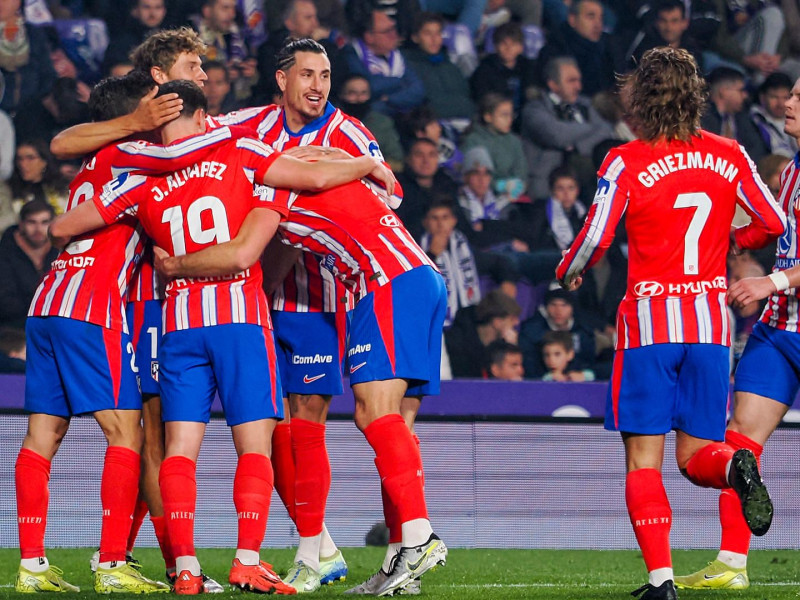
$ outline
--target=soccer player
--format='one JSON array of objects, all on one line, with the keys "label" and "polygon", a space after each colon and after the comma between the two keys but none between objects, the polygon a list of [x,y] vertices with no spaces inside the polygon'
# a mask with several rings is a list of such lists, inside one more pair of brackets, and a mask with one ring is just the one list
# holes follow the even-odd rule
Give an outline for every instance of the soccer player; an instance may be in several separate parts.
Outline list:
[{"label": "soccer player", "polygon": [[584,226],[556,269],[556,275],[564,288],[577,289],[584,271],[595,263],[609,246],[620,218],[625,214],[630,251],[627,292],[618,310],[616,351],[606,413],[606,429],[620,431],[625,448],[627,472],[625,492],[627,508],[649,575],[649,582],[633,593],[649,600],[676,598],[669,543],[671,511],[661,478],[665,433],[676,429],[676,457],[679,468],[691,482],[705,487],[733,488],[741,500],[744,516],[752,532],[763,536],[772,521],[772,504],[759,475],[753,451],[724,443],[728,384],[730,332],[726,301],[725,257],[729,246],[729,228],[737,202],[752,216],[752,223],[734,231],[738,247],[761,246],[782,233],[786,220],[743,149],[737,143],[699,129],[704,84],[693,58],[684,49],[656,48],[648,52],[625,82],[630,98],[628,102],[640,139],[611,150],[599,170],[598,190]]},{"label": "soccer player", "polygon": [[[276,488],[297,527],[300,539],[294,563],[285,579],[300,592],[310,592],[347,575],[347,566],[324,525],[324,513],[331,481],[331,472],[325,442],[325,423],[331,396],[342,393],[346,312],[354,306],[354,298],[331,273],[321,267],[319,259],[308,253],[287,253],[287,246],[273,244],[268,250],[266,259],[273,268],[265,275],[272,295],[272,311],[283,390],[288,395],[287,410],[291,416],[277,426],[273,438],[273,462],[276,468]],[[288,40],[277,56],[277,83],[283,95],[283,104],[243,110],[215,119],[219,123],[251,127],[265,143],[287,154],[308,158],[325,157],[339,148],[352,155],[370,155],[382,159],[379,147],[371,133],[359,122],[333,107],[328,101],[331,84],[330,63],[323,47],[312,39]],[[285,279],[286,270],[275,265],[284,264],[291,270]],[[400,543],[400,532],[397,526],[394,533]]]},{"label": "soccer player", "polygon": [[[771,274],[763,277],[745,278],[733,284],[728,292],[729,299],[740,306],[769,297],[759,322],[755,325],[736,370],[734,388],[734,411],[726,432],[726,441],[733,447],[750,449],[758,459],[766,442],[791,406],[800,386],[800,336],[798,332],[798,290],[800,286],[799,245],[797,225],[800,211],[795,200],[800,192],[800,172],[796,156],[781,173],[781,189],[778,201],[787,216],[787,227],[777,244],[775,265]],[[719,514],[722,531],[719,554],[707,567],[693,574],[674,578],[678,588],[711,588],[744,589],[750,586],[746,566],[751,536],[742,514],[739,498],[728,490],[722,490],[719,500]],[[800,81],[797,81],[785,106],[785,132],[800,141]],[[770,376],[765,376],[763,367],[770,364]]]},{"label": "soccer player", "polygon": [[203,589],[202,573],[194,552],[193,527],[196,498],[195,465],[215,392],[219,392],[239,457],[234,484],[234,499],[239,519],[239,540],[229,579],[232,585],[265,593],[296,593],[259,560],[259,549],[264,536],[272,486],[272,471],[269,460],[270,440],[276,419],[281,418],[280,385],[275,373],[275,352],[258,259],[287,208],[274,189],[259,185],[264,181],[283,187],[322,189],[371,174],[392,190],[394,178],[391,171],[371,157],[313,164],[282,156],[256,140],[242,139],[200,154],[201,150],[222,131],[217,129],[206,136],[185,138],[205,131],[205,97],[195,84],[184,80],[165,83],[159,93],[178,93],[183,101],[182,117],[163,126],[164,142],[195,154],[197,163],[163,177],[122,176],[109,184],[103,196],[81,206],[55,221],[50,231],[57,237],[77,235],[130,214],[136,215],[155,242],[177,255],[227,241],[240,233],[256,242],[236,256],[236,270],[221,277],[171,281],[165,306],[165,333],[159,355],[163,416],[166,423],[166,455],[159,478],[178,574],[174,590],[180,594],[199,594]]},{"label": "soccer player", "polygon": [[[124,312],[124,301],[134,266],[141,256],[143,241],[134,221],[120,222],[112,227],[74,240],[59,256],[33,298],[29,314],[26,409],[32,412],[26,437],[16,465],[16,479],[20,546],[22,558],[15,587],[20,592],[76,590],[60,577],[60,571],[49,565],[44,550],[50,463],[68,427],[70,416],[93,412],[109,443],[100,487],[103,515],[99,560],[93,581],[96,592],[123,591],[141,593],[168,591],[170,587],[148,579],[126,563],[125,548],[137,494],[142,433],[139,423],[141,404],[130,335]],[[108,147],[89,157],[71,185],[69,205],[70,209],[89,199],[114,176],[114,171],[134,168],[164,170],[164,153],[142,156],[143,144],[123,144]],[[88,104],[95,120],[110,119],[130,112],[153,85],[147,76],[133,74],[123,78],[103,80],[93,91]]]}]

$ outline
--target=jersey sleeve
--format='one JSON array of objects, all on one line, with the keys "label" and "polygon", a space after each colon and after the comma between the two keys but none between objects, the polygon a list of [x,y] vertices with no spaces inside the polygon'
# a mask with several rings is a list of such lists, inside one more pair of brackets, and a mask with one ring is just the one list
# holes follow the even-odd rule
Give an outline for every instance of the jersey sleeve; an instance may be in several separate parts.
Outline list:
[{"label": "jersey sleeve", "polygon": [[219,127],[204,134],[191,137],[166,146],[157,145],[142,141],[127,141],[112,147],[113,155],[109,158],[112,172],[115,176],[125,172],[137,171],[149,174],[164,173],[188,167],[203,159],[231,139],[236,139],[252,134],[249,129],[241,127]]},{"label": "jersey sleeve", "polygon": [[740,176],[737,187],[737,201],[752,219],[750,223],[735,230],[734,235],[736,243],[740,248],[759,249],[772,242],[783,233],[786,226],[786,216],[759,175],[756,166],[745,151],[743,147],[739,146],[739,170]]},{"label": "jersey sleeve", "polygon": [[622,157],[612,151],[606,157],[598,173],[597,190],[583,227],[556,268],[556,278],[563,284],[569,284],[600,260],[613,241],[617,226],[627,207],[629,196],[629,190],[623,175],[625,167]]},{"label": "jersey sleeve", "polygon": [[207,117],[207,122],[213,127],[233,125],[242,127],[248,129],[251,134],[256,133],[259,126],[270,112],[277,111],[276,105],[263,106],[247,108],[214,117]]},{"label": "jersey sleeve", "polygon": [[139,203],[149,189],[146,184],[149,179],[141,175],[129,175],[124,173],[106,184],[100,194],[95,196],[93,200],[98,211],[107,225],[112,223],[126,215],[136,216]]},{"label": "jersey sleeve", "polygon": [[284,217],[288,216],[290,204],[295,195],[291,190],[273,187],[262,184],[264,177],[269,169],[281,153],[260,141],[250,138],[243,138],[237,141],[237,147],[243,155],[243,167],[254,185],[253,201],[251,208],[268,208],[276,211]]},{"label": "jersey sleeve", "polygon": [[[361,122],[351,118],[346,118],[338,128],[335,138],[331,140],[335,146],[347,151],[353,156],[366,155],[380,159],[386,167],[390,168],[381,151],[379,144],[372,134]],[[402,202],[403,196],[402,188],[398,184],[391,196],[384,194],[380,195],[391,209],[397,209]],[[368,177],[368,179],[382,188],[383,184]]]}]

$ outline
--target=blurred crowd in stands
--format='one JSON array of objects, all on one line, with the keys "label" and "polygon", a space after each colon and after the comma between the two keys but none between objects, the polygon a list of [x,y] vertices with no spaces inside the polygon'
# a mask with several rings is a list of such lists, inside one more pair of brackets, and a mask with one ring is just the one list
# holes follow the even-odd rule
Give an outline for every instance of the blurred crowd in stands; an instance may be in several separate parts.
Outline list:
[{"label": "blurred crowd in stands", "polygon": [[[189,25],[207,42],[205,91],[212,115],[280,101],[274,75],[275,54],[287,37],[313,37],[325,46],[332,64],[331,102],[369,127],[403,186],[406,198],[397,213],[441,269],[449,291],[444,376],[585,381],[609,378],[617,306],[625,291],[628,247],[623,226],[607,255],[588,275],[578,294],[553,288],[554,267],[579,230],[594,195],[595,174],[609,148],[633,139],[616,87],[615,74],[627,71],[648,48],[665,44],[690,50],[707,76],[710,96],[702,127],[739,141],[757,164],[763,179],[777,195],[779,172],[798,150],[795,140],[783,133],[783,104],[800,73],[800,0],[417,0],[0,0],[0,229],[0,370],[24,368],[24,336],[20,355],[20,333],[32,294],[54,255],[45,234],[50,218],[65,209],[68,184],[81,163],[55,161],[48,147],[57,132],[88,119],[86,103],[92,85],[107,75],[122,75],[132,68],[128,53],[156,29]],[[758,275],[771,268],[772,249],[731,259],[730,278]],[[761,308],[757,305],[732,315],[736,332],[734,360]]]}]

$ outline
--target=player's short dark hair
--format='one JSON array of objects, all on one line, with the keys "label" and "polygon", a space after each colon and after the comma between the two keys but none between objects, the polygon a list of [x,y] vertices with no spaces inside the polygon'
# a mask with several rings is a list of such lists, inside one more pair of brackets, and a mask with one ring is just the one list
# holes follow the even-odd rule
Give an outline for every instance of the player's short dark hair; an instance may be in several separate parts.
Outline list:
[{"label": "player's short dark hair", "polygon": [[496,49],[499,44],[505,40],[509,40],[524,44],[524,38],[522,29],[519,23],[512,21],[496,27],[492,33],[492,41]]},{"label": "player's short dark hair", "polygon": [[20,222],[25,220],[31,216],[43,212],[47,212],[50,214],[51,218],[55,216],[55,209],[51,204],[43,200],[37,199],[33,199],[22,205],[19,216]]},{"label": "player's short dark hair", "polygon": [[172,93],[176,93],[183,102],[183,107],[181,112],[181,116],[192,116],[198,108],[207,111],[208,107],[207,99],[201,88],[195,82],[187,80],[175,80],[167,82],[160,86],[156,97]]},{"label": "player's short dark hair", "polygon": [[147,94],[156,84],[149,73],[135,69],[122,77],[107,77],[94,86],[89,98],[88,106],[92,120],[97,121],[104,121],[116,118],[133,112],[141,98]]},{"label": "player's short dark hair", "polygon": [[682,0],[659,0],[655,6],[655,14],[658,15],[663,12],[668,12],[677,9],[681,10],[681,15],[684,19],[686,15],[686,6]]},{"label": "player's short dark hair", "polygon": [[288,38],[284,44],[276,55],[276,70],[287,71],[295,64],[297,52],[308,52],[328,56],[325,48],[318,42],[310,38]]},{"label": "player's short dark hair", "polygon": [[205,55],[206,45],[195,31],[188,27],[181,27],[176,29],[167,29],[157,31],[148,37],[145,41],[132,51],[130,56],[135,68],[149,73],[151,68],[158,67],[166,74],[174,64],[182,53],[194,53],[200,56]]},{"label": "player's short dark hair", "polygon": [[512,316],[519,316],[521,313],[521,307],[515,300],[499,290],[494,290],[485,295],[476,308],[476,320],[477,324],[486,324],[495,318],[504,318]]},{"label": "player's short dark hair", "polygon": [[706,93],[705,84],[693,56],[686,50],[667,47],[656,47],[645,53],[634,71],[619,78],[623,91],[624,102],[641,140],[652,143],[659,139],[668,141],[679,140],[687,142],[699,132],[700,118],[705,106]]},{"label": "player's short dark hair", "polygon": [[437,23],[444,29],[445,22],[444,18],[438,13],[427,11],[421,12],[415,17],[412,28],[412,34],[417,34],[427,23]]},{"label": "player's short dark hair", "polygon": [[577,183],[579,182],[577,174],[574,169],[567,165],[562,165],[553,169],[548,176],[549,189],[553,189],[555,182],[560,179],[567,178],[573,179]]},{"label": "player's short dark hair", "polygon": [[486,347],[487,367],[494,365],[500,366],[508,354],[522,354],[521,348],[517,345],[509,342],[503,339],[499,339],[492,342]]},{"label": "player's short dark hair", "polygon": [[549,345],[560,345],[567,352],[574,351],[574,340],[572,334],[568,331],[551,331],[544,332],[541,342],[541,347],[543,348]]},{"label": "player's short dark hair", "polygon": [[26,343],[26,338],[24,330],[16,328],[4,327],[0,329],[0,353],[7,355],[7,356],[13,353],[21,352],[25,347]]},{"label": "player's short dark hair", "polygon": [[758,94],[764,94],[771,90],[778,89],[786,89],[791,90],[793,87],[793,81],[787,74],[780,72],[776,72],[769,75],[764,81],[758,89]]}]

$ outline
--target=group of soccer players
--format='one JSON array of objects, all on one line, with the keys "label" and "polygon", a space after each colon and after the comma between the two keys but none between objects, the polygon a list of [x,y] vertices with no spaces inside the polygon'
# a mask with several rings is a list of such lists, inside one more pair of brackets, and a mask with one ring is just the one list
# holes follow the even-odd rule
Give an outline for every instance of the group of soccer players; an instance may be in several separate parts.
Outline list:
[{"label": "group of soccer players", "polygon": [[[155,33],[133,54],[137,70],[123,78],[105,80],[94,89],[90,103],[95,122],[63,132],[53,144],[64,152],[89,155],[71,187],[69,211],[52,223],[51,236],[65,247],[33,298],[28,324],[27,433],[15,467],[21,560],[15,589],[22,592],[75,590],[46,559],[44,545],[50,464],[74,414],[93,413],[108,442],[101,485],[102,527],[94,584],[96,592],[218,592],[222,588],[203,574],[193,546],[197,458],[215,393],[219,393],[238,457],[233,490],[239,539],[228,582],[235,586],[267,593],[309,592],[345,576],[348,567],[323,524],[331,473],[325,443],[325,421],[331,396],[341,392],[345,364],[356,401],[355,422],[375,451],[390,542],[381,569],[350,593],[380,595],[419,592],[419,576],[446,560],[447,549],[431,528],[425,504],[422,461],[413,425],[422,396],[437,393],[445,293],[442,277],[392,212],[402,195],[369,130],[328,103],[330,64],[322,47],[310,40],[289,41],[278,56],[277,79],[284,105],[248,109],[215,119],[205,117],[201,42],[186,29]],[[745,564],[751,532],[763,536],[772,521],[772,505],[757,468],[761,450],[798,391],[797,299],[791,286],[800,283],[800,267],[779,271],[796,263],[797,160],[784,173],[778,207],[738,143],[699,130],[704,84],[693,59],[685,51],[662,48],[649,52],[622,85],[638,139],[610,152],[600,169],[597,193],[584,227],[556,270],[562,285],[573,290],[610,243],[624,213],[630,248],[628,292],[619,309],[617,346],[605,427],[622,433],[627,462],[626,503],[650,578],[635,594],[649,600],[677,598],[676,587],[747,587]],[[691,482],[721,490],[722,547],[716,562],[688,577],[673,576],[669,542],[671,510],[661,479],[665,433],[677,429],[677,464]],[[736,373],[735,413],[726,431],[728,363],[728,298],[742,303],[772,295]],[[273,485],[297,526],[300,541],[293,566],[283,581],[260,557]],[[738,248],[761,247],[779,236],[777,269],[767,278],[744,279],[727,291],[724,258],[731,242]],[[146,579],[125,554],[145,513],[149,510],[172,586]],[[800,137],[800,86],[787,104],[787,132]],[[728,236],[736,203],[749,213],[753,222]],[[783,374],[766,382],[757,370],[767,360]],[[156,270],[167,284],[162,302]],[[128,134],[150,140],[117,141]]]},{"label": "group of soccer players", "polygon": [[[32,413],[16,469],[21,562],[15,588],[22,592],[74,590],[46,560],[44,546],[49,466],[73,414],[94,413],[109,441],[101,488],[103,523],[94,587],[100,593],[168,591],[170,587],[145,578],[125,557],[143,464],[141,492],[148,505],[174,591],[181,594],[221,591],[219,585],[203,576],[193,548],[196,461],[214,394],[219,393],[239,458],[233,485],[239,535],[229,581],[240,588],[288,594],[311,591],[346,574],[346,564],[324,528],[324,507],[331,481],[324,441],[324,423],[330,395],[341,392],[345,354],[356,401],[356,423],[374,449],[392,538],[385,563],[373,577],[350,592],[383,595],[419,590],[419,576],[446,560],[447,548],[432,531],[425,504],[421,455],[411,427],[422,395],[437,393],[445,294],[442,278],[388,206],[396,206],[395,181],[370,133],[329,104],[330,65],[322,47],[308,39],[288,43],[279,57],[277,77],[285,105],[248,110],[216,120],[206,119],[200,42],[190,30],[158,32],[133,53],[137,71],[123,79],[102,82],[92,93],[96,122],[64,133],[57,142],[73,154],[92,152],[71,188],[70,210],[51,227],[51,237],[67,245],[31,303],[26,408]],[[295,521],[301,538],[294,566],[283,582],[259,556],[274,484]],[[157,285],[144,250],[151,239],[156,263],[168,281],[162,311],[130,302],[131,328],[124,313],[131,288],[137,300],[156,299]],[[270,313],[262,286],[261,255],[274,292],[278,328],[273,339]],[[141,437],[137,369],[144,389],[154,383],[145,401],[145,460],[140,460]],[[141,141],[112,142],[158,125],[163,146]],[[306,251],[302,255],[279,244],[263,252],[280,225],[283,240]],[[275,427],[284,416],[283,392],[289,393],[291,425]],[[320,371],[309,372],[308,355],[325,357]],[[142,98],[135,111],[121,110]]]}]

